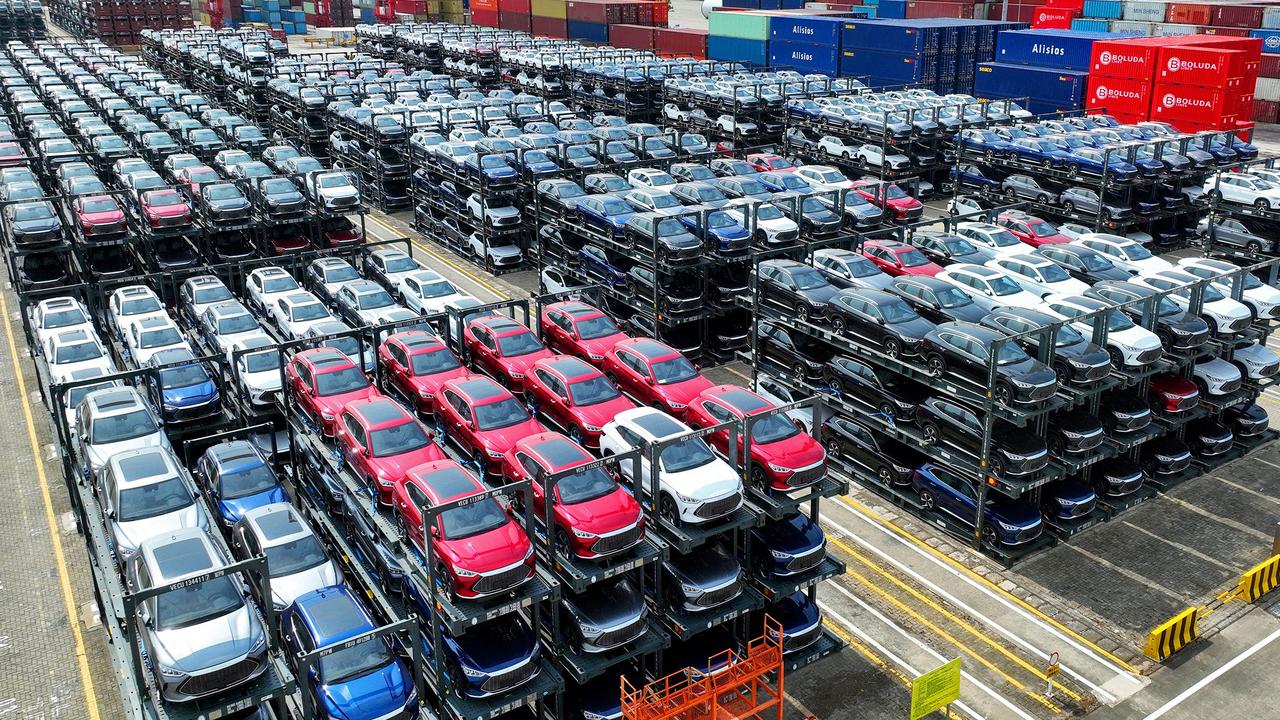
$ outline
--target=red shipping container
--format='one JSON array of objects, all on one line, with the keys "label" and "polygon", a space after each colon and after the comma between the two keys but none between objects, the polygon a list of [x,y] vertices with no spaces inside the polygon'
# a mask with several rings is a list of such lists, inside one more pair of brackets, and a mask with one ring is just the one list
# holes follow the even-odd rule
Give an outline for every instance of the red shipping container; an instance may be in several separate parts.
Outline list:
[{"label": "red shipping container", "polygon": [[1114,78],[1131,79],[1143,78],[1150,79],[1153,75],[1159,47],[1152,44],[1138,42],[1132,40],[1095,41],[1092,46],[1091,65],[1091,74]]},{"label": "red shipping container", "polygon": [[503,12],[509,12],[515,14],[531,15],[531,0],[503,0],[499,9]]},{"label": "red shipping container", "polygon": [[1151,88],[1150,80],[1143,78],[1114,78],[1098,76],[1091,76],[1085,100],[1085,109],[1102,110],[1119,118],[1135,118],[1147,120],[1150,106]]},{"label": "red shipping container", "polygon": [[1171,122],[1182,127],[1178,122],[1215,123],[1219,126],[1228,119],[1234,123],[1234,115],[1230,115],[1229,93],[1215,88],[1207,88],[1160,83],[1156,83],[1153,90],[1150,115],[1152,119]]},{"label": "red shipping container", "polygon": [[1255,99],[1255,95],[1251,92],[1245,93],[1235,93],[1231,95],[1232,106],[1227,113],[1240,117],[1250,117]]},{"label": "red shipping container", "polygon": [[1238,138],[1245,142],[1251,142],[1253,137],[1253,132],[1255,128],[1255,123],[1251,121],[1241,121],[1237,120],[1235,127],[1236,134]]},{"label": "red shipping container", "polygon": [[532,16],[531,21],[531,34],[566,39],[567,37],[567,24],[566,20],[554,18],[550,18],[538,16]]},{"label": "red shipping container", "polygon": [[1197,28],[1198,33],[1212,35],[1239,37],[1249,37],[1249,29],[1243,28],[1221,27],[1213,27],[1201,27]]},{"label": "red shipping container", "polygon": [[655,49],[660,53],[668,55],[682,55],[702,59],[706,58],[708,34],[706,30],[688,29],[672,29],[660,28],[655,31]]},{"label": "red shipping container", "polygon": [[1169,23],[1203,25],[1217,24],[1212,21],[1214,7],[1207,4],[1183,2],[1176,2],[1167,4],[1165,21]]},{"label": "red shipping container", "polygon": [[946,2],[945,0],[917,0],[906,4],[904,16],[908,19],[939,18],[973,18],[973,3]]},{"label": "red shipping container", "polygon": [[498,11],[487,9],[473,9],[471,12],[471,22],[475,25],[490,27],[500,27],[499,15]]},{"label": "red shipping container", "polygon": [[1247,28],[1260,28],[1264,7],[1258,5],[1224,4],[1213,6],[1212,21],[1206,24],[1221,26]]},{"label": "red shipping container", "polygon": [[1280,54],[1265,53],[1261,55],[1258,75],[1261,77],[1280,78]]},{"label": "red shipping container", "polygon": [[566,3],[567,19],[584,22],[609,25],[627,22],[627,14],[626,10],[630,9],[631,20],[635,19],[636,11],[632,8],[626,8],[623,3],[615,2],[608,0],[571,0]]},{"label": "red shipping container", "polygon": [[1167,46],[1158,49],[1155,79],[1160,82],[1238,90],[1242,87],[1244,67],[1244,55],[1241,51],[1199,46]]},{"label": "red shipping container", "polygon": [[1074,9],[1079,13],[1083,12],[1084,0],[1049,0],[1045,5],[1049,7]]},{"label": "red shipping container", "polygon": [[498,12],[498,27],[505,29],[526,32],[531,32],[531,16],[523,13],[508,12],[504,9]]},{"label": "red shipping container", "polygon": [[1079,11],[1072,8],[1041,7],[1036,9],[1031,22],[1032,28],[1041,29],[1070,29],[1071,21],[1079,15]]},{"label": "red shipping container", "polygon": [[614,24],[609,27],[609,45],[618,48],[651,50],[655,48],[655,28],[643,25]]}]

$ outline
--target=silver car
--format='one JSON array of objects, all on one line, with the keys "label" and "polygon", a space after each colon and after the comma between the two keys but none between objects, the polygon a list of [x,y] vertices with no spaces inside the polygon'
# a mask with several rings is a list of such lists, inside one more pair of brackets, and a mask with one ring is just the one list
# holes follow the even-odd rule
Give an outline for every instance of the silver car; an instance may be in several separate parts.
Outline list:
[{"label": "silver car", "polygon": [[[138,610],[143,627],[142,642],[163,698],[172,702],[184,702],[219,693],[253,679],[267,669],[267,636],[246,584],[235,575],[226,575],[199,583],[185,585],[145,600]],[[132,591],[169,585],[214,571],[229,564],[225,554],[202,529],[192,528],[157,535],[142,544],[126,569],[126,581]]]},{"label": "silver car", "polygon": [[273,605],[277,612],[283,611],[299,596],[316,589],[342,584],[343,578],[339,569],[328,557],[318,538],[291,504],[285,502],[264,505],[245,512],[231,532],[232,551],[239,559],[265,555],[269,569]]},{"label": "silver car", "polygon": [[120,563],[126,562],[145,540],[181,529],[208,529],[209,521],[193,481],[169,448],[153,447],[120,452],[112,455],[97,478],[97,487],[115,554]]},{"label": "silver car", "polygon": [[153,409],[133,387],[118,387],[88,393],[77,407],[72,441],[76,448],[76,454],[83,464],[81,470],[87,478],[98,473],[112,456],[120,452],[142,448],[170,447],[169,442]]}]

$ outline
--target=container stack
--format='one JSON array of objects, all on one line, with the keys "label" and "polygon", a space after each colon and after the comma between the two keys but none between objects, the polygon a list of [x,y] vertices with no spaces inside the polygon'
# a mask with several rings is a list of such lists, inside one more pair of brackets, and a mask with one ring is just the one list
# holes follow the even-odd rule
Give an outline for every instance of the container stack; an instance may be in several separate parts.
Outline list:
[{"label": "container stack", "polygon": [[[535,35],[557,38],[568,38],[566,0],[531,0],[530,6],[531,12],[531,32]],[[499,10],[500,16],[501,21],[501,10]]]},{"label": "container stack", "polygon": [[95,37],[105,43],[115,46],[131,46],[139,44],[141,31],[148,28],[188,28],[192,26],[195,10],[189,0],[134,0],[111,2],[99,0],[56,0],[48,4],[50,16],[66,29],[82,29],[85,35]]},{"label": "container stack", "polygon": [[999,32],[996,44],[995,61],[978,65],[973,94],[983,100],[1029,98],[1027,109],[1032,113],[1041,114],[1078,110],[1084,107],[1085,95],[1089,82],[1089,67],[1093,47],[1096,42],[1116,38],[1112,34],[1050,29],[1033,29]]},{"label": "container stack", "polygon": [[658,54],[666,56],[685,56],[700,59],[708,59],[708,40],[709,36],[707,30],[676,28],[655,28],[654,35],[654,49]]},{"label": "container stack", "polygon": [[246,22],[264,24],[275,30],[280,30],[287,34],[305,34],[307,30],[307,21],[305,8],[294,9],[283,5],[281,0],[242,0],[241,9],[241,17]]},{"label": "container stack", "polygon": [[771,14],[759,11],[711,12],[708,23],[707,58],[715,60],[742,62],[762,67],[768,63]]},{"label": "container stack", "polygon": [[923,85],[940,93],[973,93],[978,65],[993,60],[997,35],[1004,30],[1026,28],[1025,24],[963,19],[933,18],[910,20],[845,20],[841,27],[840,50],[840,74],[844,76],[868,76],[868,86],[879,88],[908,84]]},{"label": "container stack", "polygon": [[[477,25],[491,27],[503,27],[501,20],[501,15],[506,8],[507,2],[500,10],[497,0],[471,0],[471,23]],[[523,3],[518,2],[510,3],[514,5],[523,5],[524,12],[507,11],[509,22],[518,25],[514,29],[529,32],[530,28],[528,18],[530,17],[528,0],[524,0]],[[516,20],[517,16],[523,20]]]},{"label": "container stack", "polygon": [[844,22],[842,18],[821,16],[799,17],[780,17],[773,18],[770,24],[769,45],[769,65],[790,67],[802,73],[818,73],[834,77],[839,74],[842,29]]}]

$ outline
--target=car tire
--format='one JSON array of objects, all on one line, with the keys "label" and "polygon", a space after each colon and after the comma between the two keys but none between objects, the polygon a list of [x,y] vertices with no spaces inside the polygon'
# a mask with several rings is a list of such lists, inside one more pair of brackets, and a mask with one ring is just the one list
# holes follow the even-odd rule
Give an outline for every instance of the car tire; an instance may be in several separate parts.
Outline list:
[{"label": "car tire", "polygon": [[893,405],[886,401],[879,404],[878,411],[883,414],[892,419],[896,419],[896,413]]},{"label": "car tire", "polygon": [[481,450],[472,450],[471,461],[476,464],[478,472],[482,478],[487,474],[487,458],[485,453]]},{"label": "car tire", "polygon": [[1050,199],[1048,195],[1041,194],[1037,196],[1037,202],[1044,204],[1049,204]]},{"label": "car tire", "polygon": [[1123,354],[1120,351],[1113,347],[1108,347],[1106,348],[1112,364],[1117,370],[1122,370],[1126,367]]},{"label": "car tire", "polygon": [[927,445],[936,445],[940,438],[940,429],[938,425],[931,421],[925,421],[920,424],[920,428],[923,441]]},{"label": "car tire", "polygon": [[1247,252],[1254,253],[1260,253],[1262,250],[1262,244],[1255,240],[1250,240],[1245,243],[1245,248]]},{"label": "car tire", "polygon": [[981,542],[992,548],[996,548],[1000,546],[998,536],[992,526],[984,523],[981,527],[980,532],[980,536]]},{"label": "car tire", "polygon": [[941,377],[946,373],[947,365],[945,358],[941,355],[935,353],[928,355],[925,359],[925,363],[926,373],[931,377],[937,378]]},{"label": "car tire", "polygon": [[896,338],[886,338],[882,344],[884,354],[892,359],[899,360],[901,359],[901,344]]},{"label": "car tire", "polygon": [[1008,383],[1002,382],[997,382],[993,389],[993,395],[996,401],[1010,407],[1013,403],[1014,392],[1012,387]]},{"label": "car tire", "polygon": [[833,313],[830,322],[833,333],[840,334],[844,332],[846,328],[846,322],[842,316]]},{"label": "car tire", "polygon": [[659,516],[670,525],[677,527],[681,525],[680,515],[676,504],[673,498],[669,495],[665,493],[661,495],[659,502]]},{"label": "car tire", "polygon": [[931,491],[927,490],[921,490],[919,493],[919,499],[921,507],[925,510],[931,512],[936,510],[936,501]]},{"label": "car tire", "polygon": [[770,488],[770,482],[763,466],[757,463],[752,463],[750,471],[750,479],[752,486],[760,492],[764,493],[768,493]]},{"label": "car tire", "polygon": [[1011,202],[1015,202],[1017,199],[1017,193],[1015,189],[1011,187],[1004,189],[1004,193],[1007,199]]},{"label": "car tire", "polygon": [[570,534],[563,526],[557,525],[554,535],[554,549],[568,556],[573,556],[573,546]]},{"label": "car tire", "polygon": [[796,378],[801,379],[806,378],[805,367],[802,363],[798,362],[791,367],[792,371]]},{"label": "car tire", "polygon": [[435,581],[439,590],[451,600],[457,600],[457,589],[451,573],[448,570],[443,563],[438,563]]},{"label": "car tire", "polygon": [[1258,198],[1254,203],[1255,208],[1261,211],[1267,211],[1271,209],[1271,204],[1267,199],[1263,198]]},{"label": "car tire", "polygon": [[797,304],[796,312],[797,319],[807,323],[812,321],[812,311],[810,307],[803,302]]},{"label": "car tire", "polygon": [[888,466],[882,465],[876,469],[876,474],[881,483],[887,486],[891,486],[895,484],[892,472]]},{"label": "car tire", "polygon": [[1065,444],[1063,439],[1060,436],[1054,435],[1048,438],[1047,443],[1047,447],[1050,454],[1061,459],[1064,454]]},{"label": "car tire", "polygon": [[1069,213],[1074,213],[1075,209],[1075,206],[1073,202],[1066,200],[1062,201],[1063,210]]},{"label": "car tire", "polygon": [[580,446],[584,444],[585,432],[579,426],[573,425],[569,427],[568,438]]}]

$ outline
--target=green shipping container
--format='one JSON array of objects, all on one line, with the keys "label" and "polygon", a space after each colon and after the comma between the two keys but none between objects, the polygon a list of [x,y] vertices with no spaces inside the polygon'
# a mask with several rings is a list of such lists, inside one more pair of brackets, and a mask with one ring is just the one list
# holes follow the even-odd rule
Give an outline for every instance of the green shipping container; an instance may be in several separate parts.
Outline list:
[{"label": "green shipping container", "polygon": [[309,0],[304,0],[301,4],[304,13],[311,14],[315,14],[315,4]]},{"label": "green shipping container", "polygon": [[709,35],[761,41],[767,41],[770,36],[770,24],[771,16],[766,14],[759,14],[748,11],[724,11],[718,10],[711,13],[708,26]]},{"label": "green shipping container", "polygon": [[531,15],[535,16],[558,19],[567,19],[567,8],[565,0],[532,0],[531,5]]}]

